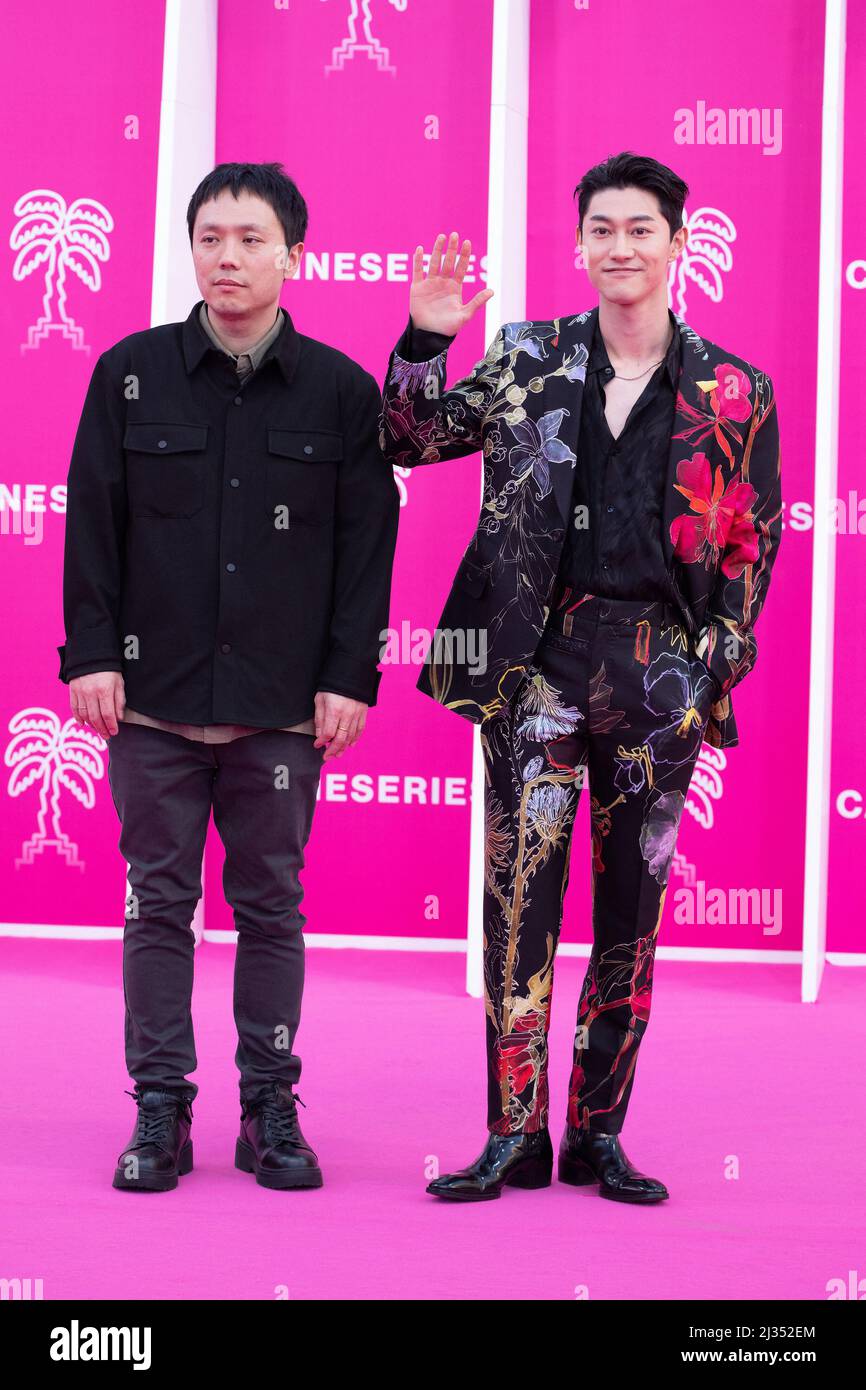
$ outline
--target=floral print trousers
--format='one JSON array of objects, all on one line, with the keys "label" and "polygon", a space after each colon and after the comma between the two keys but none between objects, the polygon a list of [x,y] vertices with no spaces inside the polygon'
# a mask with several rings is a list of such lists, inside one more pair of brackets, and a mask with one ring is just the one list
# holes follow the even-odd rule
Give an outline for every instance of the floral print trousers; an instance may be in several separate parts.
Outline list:
[{"label": "floral print trousers", "polygon": [[485,772],[484,980],[488,1067],[488,1130],[502,1135],[541,1129],[548,1123],[547,1048],[555,952],[560,932],[574,818],[582,785],[587,784],[591,813],[593,945],[579,1001],[566,1121],[576,1129],[621,1132],[650,1008],[655,946],[684,802],[718,686],[696,653],[676,607],[662,602],[608,599],[561,590],[533,660],[509,700],[480,725]]}]

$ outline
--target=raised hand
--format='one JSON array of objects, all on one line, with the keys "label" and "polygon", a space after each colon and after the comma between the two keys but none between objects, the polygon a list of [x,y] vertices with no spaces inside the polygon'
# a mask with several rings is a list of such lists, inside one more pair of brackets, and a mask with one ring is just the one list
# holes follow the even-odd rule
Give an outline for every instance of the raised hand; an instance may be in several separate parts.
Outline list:
[{"label": "raised hand", "polygon": [[481,290],[464,305],[462,301],[462,283],[468,267],[471,253],[471,241],[464,239],[458,257],[458,234],[452,231],[443,261],[442,253],[445,243],[445,233],[436,237],[426,277],[423,270],[423,245],[416,248],[413,260],[413,273],[410,291],[410,315],[414,326],[420,329],[453,336],[495,292],[489,288]]}]

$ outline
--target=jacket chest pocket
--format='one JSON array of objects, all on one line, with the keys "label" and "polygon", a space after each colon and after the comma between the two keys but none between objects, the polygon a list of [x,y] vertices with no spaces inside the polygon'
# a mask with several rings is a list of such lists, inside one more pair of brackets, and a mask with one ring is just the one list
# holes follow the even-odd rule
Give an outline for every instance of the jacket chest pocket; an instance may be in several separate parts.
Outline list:
[{"label": "jacket chest pocket", "polygon": [[333,520],[339,462],[343,459],[343,434],[330,431],[295,430],[274,427],[268,429],[268,452],[265,464],[265,502],[267,515],[273,525],[289,530],[295,520],[310,525],[321,525]]},{"label": "jacket chest pocket", "polygon": [[205,467],[208,426],[182,423],[136,423],[127,423],[123,443],[126,454],[127,491],[130,510],[134,515],[160,517],[190,517],[201,509],[204,497]]}]

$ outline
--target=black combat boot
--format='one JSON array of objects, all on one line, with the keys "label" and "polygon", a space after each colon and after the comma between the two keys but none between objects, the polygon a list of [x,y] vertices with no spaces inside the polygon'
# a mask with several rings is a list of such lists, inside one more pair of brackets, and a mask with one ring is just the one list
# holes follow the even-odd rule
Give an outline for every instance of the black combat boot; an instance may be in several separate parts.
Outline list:
[{"label": "black combat boot", "polygon": [[134,1098],[138,1107],[138,1115],[134,1131],[127,1147],[119,1158],[112,1184],[115,1188],[130,1191],[167,1191],[177,1187],[179,1175],[187,1175],[193,1169],[193,1148],[190,1136],[192,1117],[191,1103],[188,1098],[158,1088],[136,1084],[135,1092],[125,1092]]},{"label": "black combat boot", "polygon": [[305,1104],[292,1091],[290,1083],[274,1082],[248,1100],[242,1099],[242,1112],[240,1134],[236,1144],[235,1166],[244,1172],[255,1173],[257,1182],[263,1186],[277,1189],[322,1187],[323,1179],[316,1155],[301,1133],[295,1101]]}]

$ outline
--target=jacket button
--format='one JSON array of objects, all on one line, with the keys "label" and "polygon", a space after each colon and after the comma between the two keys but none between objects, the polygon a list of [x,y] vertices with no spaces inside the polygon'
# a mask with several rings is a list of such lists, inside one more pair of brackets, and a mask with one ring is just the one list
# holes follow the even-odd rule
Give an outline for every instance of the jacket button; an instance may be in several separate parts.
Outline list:
[{"label": "jacket button", "polygon": [[158,440],[158,447],[162,449],[167,447],[167,440]]},{"label": "jacket button", "polygon": [[312,454],[313,450],[312,446],[306,445],[303,450],[305,454],[309,455]]},{"label": "jacket button", "polygon": [[234,399],[234,405],[238,406],[242,405],[244,399],[240,396],[236,396]]},{"label": "jacket button", "polygon": [[233,487],[239,486],[239,479],[233,477],[230,481],[230,485]]},{"label": "jacket button", "polygon": [[222,653],[228,653],[232,651],[231,644],[226,643],[222,643],[220,649]]},{"label": "jacket button", "polygon": [[226,564],[226,570],[231,573],[236,572],[236,564],[230,562]]}]

